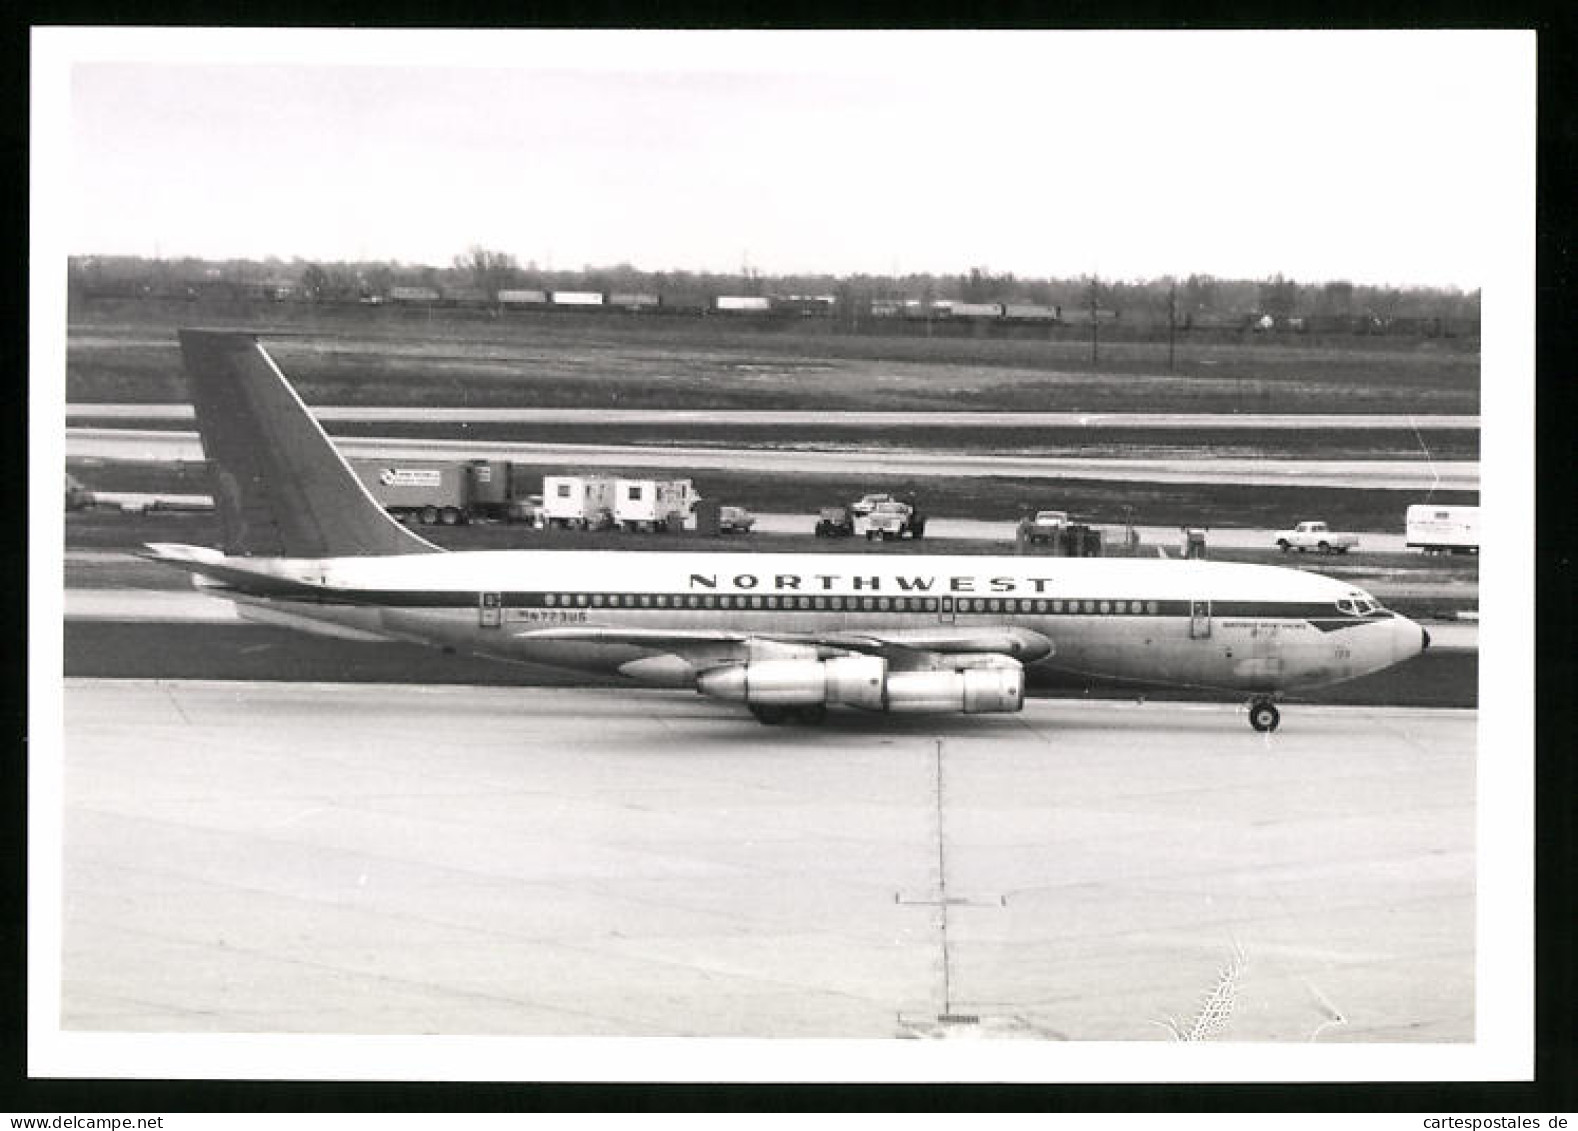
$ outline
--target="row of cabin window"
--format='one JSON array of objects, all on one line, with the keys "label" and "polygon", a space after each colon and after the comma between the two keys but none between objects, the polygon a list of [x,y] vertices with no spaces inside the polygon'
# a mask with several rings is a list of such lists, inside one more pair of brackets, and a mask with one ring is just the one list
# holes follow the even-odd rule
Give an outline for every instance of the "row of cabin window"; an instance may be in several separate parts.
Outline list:
[{"label": "row of cabin window", "polygon": [[[545,594],[545,606],[579,607],[806,610],[827,611],[938,612],[938,597],[835,596],[692,594],[688,595],[610,594]],[[1159,606],[1157,601],[1023,598],[958,598],[954,609],[961,613],[1013,613],[1117,615],[1157,614]]]}]

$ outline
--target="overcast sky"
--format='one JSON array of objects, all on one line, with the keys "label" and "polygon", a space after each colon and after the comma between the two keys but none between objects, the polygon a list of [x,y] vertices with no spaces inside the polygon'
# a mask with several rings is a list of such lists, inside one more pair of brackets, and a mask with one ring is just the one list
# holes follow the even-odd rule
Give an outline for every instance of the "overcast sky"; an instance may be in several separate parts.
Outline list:
[{"label": "overcast sky", "polygon": [[1506,187],[1502,146],[1509,123],[1533,116],[1515,76],[1534,41],[1521,33],[871,33],[162,33],[77,33],[68,41],[66,155],[58,203],[70,253],[396,260],[443,265],[473,243],[560,268],[628,262],[643,268],[799,272],[961,272],[973,265],[1030,276],[1158,277],[1169,273],[1479,287],[1495,247],[1486,216]]}]

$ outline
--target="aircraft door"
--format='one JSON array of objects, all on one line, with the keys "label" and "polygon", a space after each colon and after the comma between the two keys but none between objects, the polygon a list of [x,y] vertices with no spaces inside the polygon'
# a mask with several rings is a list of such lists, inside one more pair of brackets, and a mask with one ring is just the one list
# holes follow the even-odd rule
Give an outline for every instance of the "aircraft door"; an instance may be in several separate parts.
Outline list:
[{"label": "aircraft door", "polygon": [[955,608],[954,599],[950,596],[940,597],[939,608],[939,622],[950,624],[955,623]]},{"label": "aircraft door", "polygon": [[502,620],[502,595],[497,592],[486,592],[479,594],[479,626],[483,628],[500,628]]},{"label": "aircraft door", "polygon": [[1208,639],[1212,633],[1211,603],[1207,600],[1195,600],[1190,602],[1190,619],[1189,634],[1191,639]]}]

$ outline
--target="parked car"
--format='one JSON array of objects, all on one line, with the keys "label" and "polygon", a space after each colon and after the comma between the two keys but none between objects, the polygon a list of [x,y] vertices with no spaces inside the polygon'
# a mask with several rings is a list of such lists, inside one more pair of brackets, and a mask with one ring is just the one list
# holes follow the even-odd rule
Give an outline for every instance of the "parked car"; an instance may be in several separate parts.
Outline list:
[{"label": "parked car", "polygon": [[855,533],[854,519],[849,509],[841,506],[821,508],[815,530],[816,537],[849,537]]},{"label": "parked car", "polygon": [[745,508],[737,506],[722,506],[719,512],[719,533],[749,533],[754,525],[756,518]]},{"label": "parked car", "polygon": [[1070,516],[1066,511],[1056,510],[1043,510],[1035,513],[1025,528],[1025,540],[1031,542],[1050,542],[1056,540],[1063,529],[1069,524]]}]

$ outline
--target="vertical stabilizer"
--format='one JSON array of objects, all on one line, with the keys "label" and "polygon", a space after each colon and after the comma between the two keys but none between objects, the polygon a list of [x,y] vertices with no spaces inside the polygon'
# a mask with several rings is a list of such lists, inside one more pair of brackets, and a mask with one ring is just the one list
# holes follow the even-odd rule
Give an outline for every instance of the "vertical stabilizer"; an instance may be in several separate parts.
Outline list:
[{"label": "vertical stabilizer", "polygon": [[247,332],[180,329],[179,338],[227,555],[312,558],[436,552],[440,549],[401,526],[369,494],[253,334]]}]

